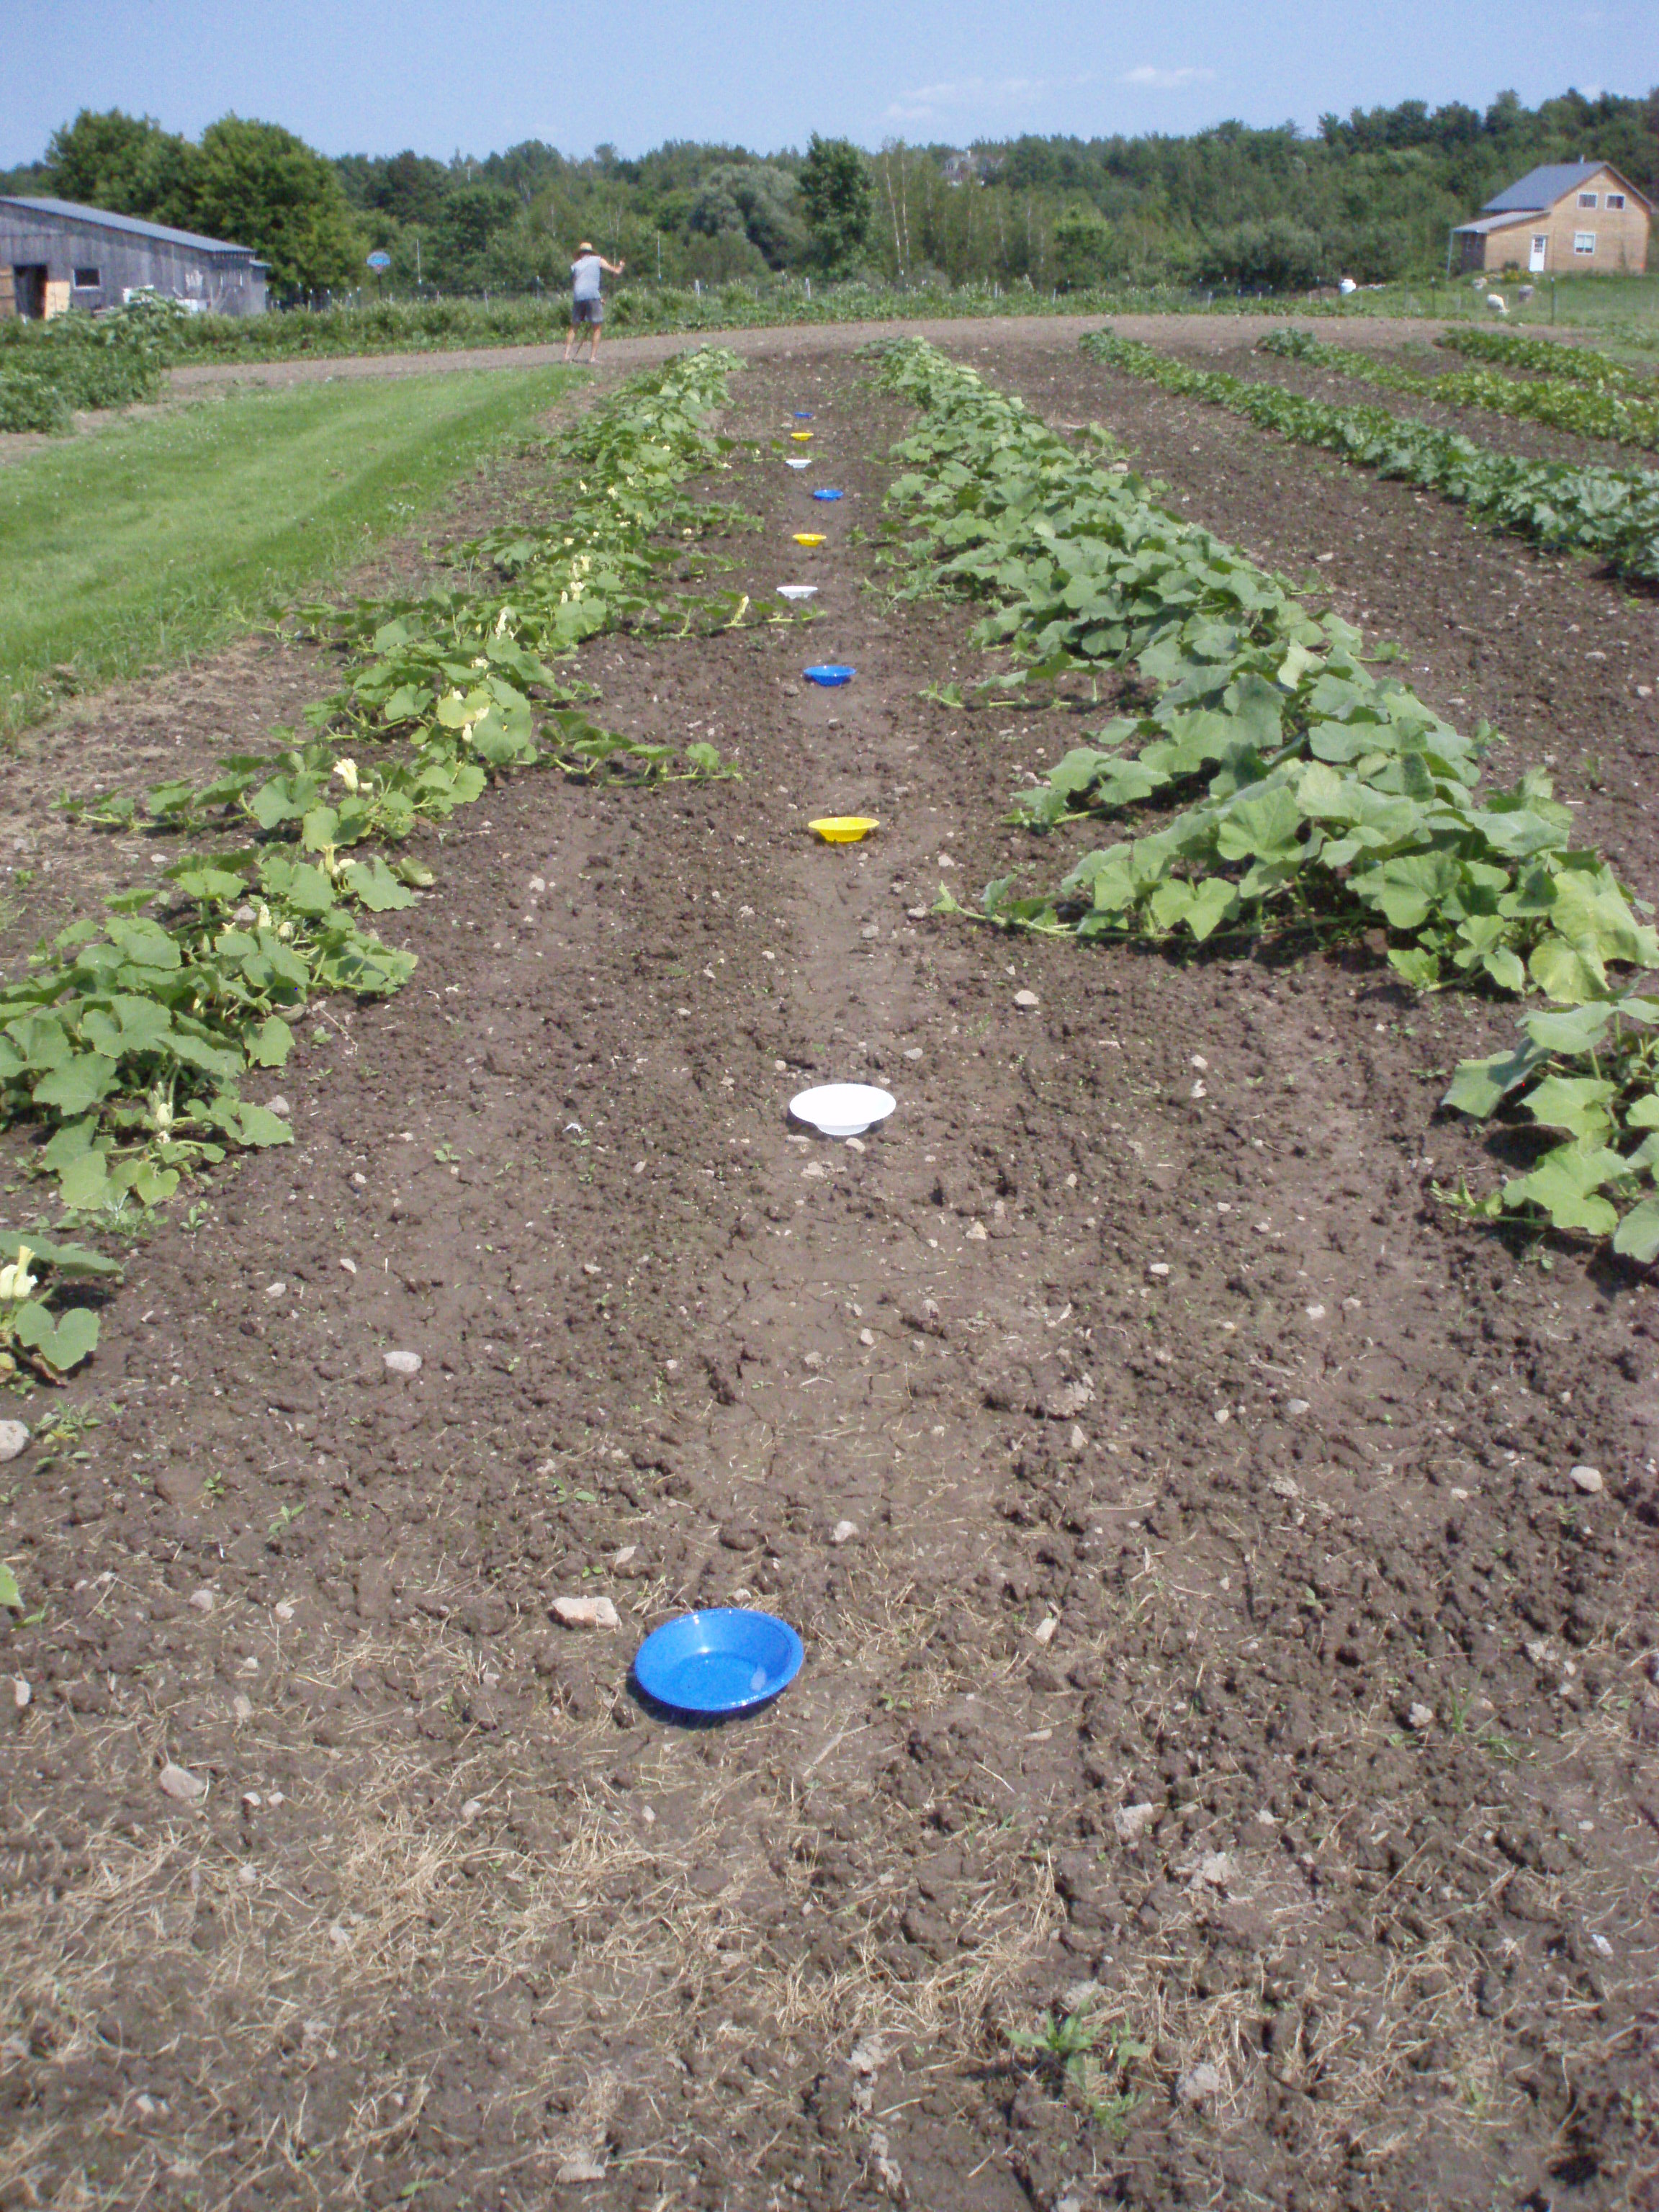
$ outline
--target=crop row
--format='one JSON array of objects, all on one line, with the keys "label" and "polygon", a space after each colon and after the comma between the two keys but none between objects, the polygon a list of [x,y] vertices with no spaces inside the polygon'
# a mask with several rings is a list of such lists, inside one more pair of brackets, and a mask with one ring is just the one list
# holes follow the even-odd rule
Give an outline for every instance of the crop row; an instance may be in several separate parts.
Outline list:
[{"label": "crop row", "polygon": [[1650,1194],[1659,1139],[1651,1052],[1659,1003],[1627,995],[1615,971],[1659,966],[1659,936],[1603,861],[1574,846],[1571,818],[1540,770],[1477,798],[1478,750],[1397,679],[1366,667],[1358,632],[1333,615],[1316,616],[1280,583],[1206,532],[1174,518],[1124,466],[1105,471],[1024,408],[918,341],[887,351],[883,376],[921,410],[918,428],[897,448],[891,505],[915,527],[898,559],[912,566],[911,591],[943,590],[986,604],[975,641],[1011,652],[1025,682],[1080,669],[1129,672],[1144,711],[1115,718],[1060,762],[1016,817],[1049,829],[1079,815],[1132,819],[1155,806],[1149,826],[1085,854],[1050,897],[1022,897],[1010,878],[988,887],[983,908],[999,923],[1091,939],[1201,941],[1276,929],[1329,940],[1382,925],[1396,972],[1419,988],[1460,981],[1506,993],[1539,992],[1559,1010],[1531,1016],[1516,1052],[1461,1068],[1449,1103],[1484,1115],[1508,1099],[1569,1137],[1495,1194],[1492,1210],[1540,1210],[1560,1225],[1615,1231],[1616,1248],[1646,1259],[1659,1252],[1659,1200]]},{"label": "crop row", "polygon": [[[406,908],[432,873],[398,848],[416,827],[478,799],[494,775],[546,761],[586,775],[621,757],[647,776],[667,771],[666,749],[634,744],[592,724],[552,665],[596,630],[640,622],[690,623],[696,610],[659,584],[665,566],[690,573],[695,538],[729,526],[730,510],[684,499],[679,485],[717,455],[706,419],[722,398],[732,356],[702,352],[635,382],[566,436],[560,452],[575,499],[564,522],[490,547],[498,581],[382,609],[360,608],[343,623],[359,663],[345,690],[315,714],[328,732],[275,756],[230,758],[205,786],[170,781],[135,800],[110,794],[75,809],[94,825],[234,838],[220,849],[188,851],[155,884],[108,899],[103,919],[77,921],[33,957],[27,975],[0,986],[0,1126],[30,1125],[34,1167],[56,1177],[62,1206],[96,1224],[169,1199],[185,1178],[236,1148],[291,1142],[287,1121],[240,1096],[248,1072],[281,1068],[293,1047],[294,1024],[316,994],[389,994],[410,978],[415,956],[382,943],[360,917]],[[0,1276],[0,1353],[55,1376],[90,1351],[96,1328],[84,1311],[55,1321],[34,1293],[38,1263],[64,1272],[93,1258],[33,1236],[6,1240]],[[691,749],[688,773],[720,772],[712,749]],[[709,619],[732,619],[723,599]]]},{"label": "crop row", "polygon": [[165,336],[171,325],[171,310],[143,299],[95,319],[84,315],[66,315],[43,325],[0,325],[0,329],[39,332],[26,347],[12,342],[0,347],[0,431],[56,432],[69,428],[74,410],[115,407],[155,399],[161,392],[165,365]]},{"label": "crop row", "polygon": [[1643,399],[1603,386],[1551,378],[1524,381],[1483,368],[1425,374],[1379,359],[1373,355],[1329,344],[1307,331],[1289,329],[1270,332],[1259,342],[1259,351],[1297,359],[1332,373],[1360,379],[1402,395],[1483,410],[1516,419],[1528,419],[1567,433],[1651,449],[1659,444],[1659,401],[1650,389]]},{"label": "crop row", "polygon": [[1468,508],[1485,525],[1526,537],[1549,550],[1597,554],[1619,574],[1659,580],[1659,471],[1535,462],[1495,453],[1462,435],[1376,407],[1342,407],[1302,397],[1275,386],[1194,368],[1106,331],[1084,337],[1084,350],[1103,364],[1178,394],[1214,404],[1288,440],[1332,450],[1352,464],[1417,483]]},{"label": "crop row", "polygon": [[1594,348],[1528,337],[1519,333],[1478,326],[1457,327],[1441,331],[1436,343],[1466,356],[1510,369],[1539,373],[1553,379],[1625,392],[1650,402],[1659,396],[1659,385],[1653,370],[1632,368]]}]

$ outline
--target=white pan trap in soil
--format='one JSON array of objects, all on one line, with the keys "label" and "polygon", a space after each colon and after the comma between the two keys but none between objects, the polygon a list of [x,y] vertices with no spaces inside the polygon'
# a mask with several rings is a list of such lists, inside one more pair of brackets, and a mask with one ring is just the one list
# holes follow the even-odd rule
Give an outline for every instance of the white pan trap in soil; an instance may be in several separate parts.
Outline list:
[{"label": "white pan trap in soil", "polygon": [[837,1084],[811,1088],[797,1095],[790,1101],[789,1114],[829,1138],[840,1139],[859,1136],[894,1112],[896,1102],[892,1095],[878,1088],[861,1084]]}]

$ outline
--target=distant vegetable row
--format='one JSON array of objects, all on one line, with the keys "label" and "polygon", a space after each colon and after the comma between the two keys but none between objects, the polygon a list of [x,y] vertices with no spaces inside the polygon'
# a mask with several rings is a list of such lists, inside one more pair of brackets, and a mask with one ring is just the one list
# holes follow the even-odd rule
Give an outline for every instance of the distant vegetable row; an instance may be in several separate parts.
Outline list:
[{"label": "distant vegetable row", "polygon": [[1108,331],[1091,333],[1081,341],[1085,352],[1104,366],[1154,383],[1163,389],[1213,404],[1293,441],[1328,448],[1355,465],[1419,484],[1467,507],[1482,524],[1528,538],[1548,550],[1594,553],[1622,575],[1659,580],[1659,472],[1530,461],[1494,452],[1466,437],[1377,407],[1342,407],[1301,397],[1274,386],[1194,368]]},{"label": "distant vegetable row", "polygon": [[1085,854],[1050,897],[1020,897],[1011,879],[988,887],[983,910],[1002,924],[1088,939],[1206,939],[1274,930],[1330,941],[1382,924],[1397,973],[1419,988],[1464,981],[1547,996],[1559,1011],[1529,1015],[1516,1051],[1461,1068],[1448,1102],[1478,1115],[1514,1099],[1539,1126],[1568,1136],[1478,1207],[1546,1214],[1556,1225],[1613,1234],[1615,1249],[1647,1261],[1659,1254],[1659,1002],[1627,994],[1613,971],[1659,967],[1659,936],[1603,861],[1574,847],[1572,818],[1540,770],[1478,799],[1476,749],[1400,683],[1365,667],[1357,632],[1331,614],[1321,617],[1232,549],[1167,513],[1127,470],[1104,471],[975,374],[915,340],[886,352],[884,380],[921,409],[919,428],[898,447],[890,504],[916,528],[895,559],[911,566],[913,592],[945,590],[988,605],[975,640],[1016,657],[1015,684],[1085,669],[1132,667],[1156,706],[1111,721],[1062,760],[1017,817],[1037,827],[1178,805],[1145,831]]},{"label": "distant vegetable row", "polygon": [[1438,335],[1436,343],[1465,356],[1510,369],[1539,373],[1553,378],[1628,392],[1638,398],[1659,401],[1659,377],[1654,370],[1633,368],[1591,347],[1532,337],[1505,331],[1474,326],[1446,330]]},{"label": "distant vegetable row", "polygon": [[1609,386],[1551,377],[1528,381],[1481,369],[1427,374],[1413,371],[1364,353],[1329,344],[1309,332],[1290,329],[1270,332],[1260,341],[1258,350],[1274,356],[1297,359],[1336,374],[1360,379],[1402,395],[1479,409],[1517,419],[1531,420],[1570,434],[1651,449],[1659,445],[1659,394],[1650,387],[1645,398],[1635,398]]}]

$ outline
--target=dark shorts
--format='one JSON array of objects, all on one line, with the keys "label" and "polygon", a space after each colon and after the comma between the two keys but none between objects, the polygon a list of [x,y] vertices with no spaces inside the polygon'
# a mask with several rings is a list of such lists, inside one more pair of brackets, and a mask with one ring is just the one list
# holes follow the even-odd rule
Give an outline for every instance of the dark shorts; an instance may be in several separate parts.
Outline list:
[{"label": "dark shorts", "polygon": [[573,325],[583,324],[599,325],[603,319],[603,307],[601,299],[573,301],[571,318]]}]

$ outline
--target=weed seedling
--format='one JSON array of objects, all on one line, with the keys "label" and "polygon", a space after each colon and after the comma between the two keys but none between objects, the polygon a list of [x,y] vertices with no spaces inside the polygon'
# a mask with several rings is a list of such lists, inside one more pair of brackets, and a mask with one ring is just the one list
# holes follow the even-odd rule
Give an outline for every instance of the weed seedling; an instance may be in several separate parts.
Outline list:
[{"label": "weed seedling", "polygon": [[1045,2075],[1057,2094],[1079,2102],[1090,2118],[1121,2141],[1141,2099],[1139,2092],[1107,2085],[1119,2079],[1132,2063],[1147,2056],[1147,2046],[1135,2040],[1125,2027],[1118,2027],[1103,2050],[1101,2039],[1105,2029],[1081,2008],[1065,2015],[1051,2013],[1035,2032],[1018,2028],[1008,2030],[1008,2040],[1015,2051],[1030,2055],[1039,2073]]}]

